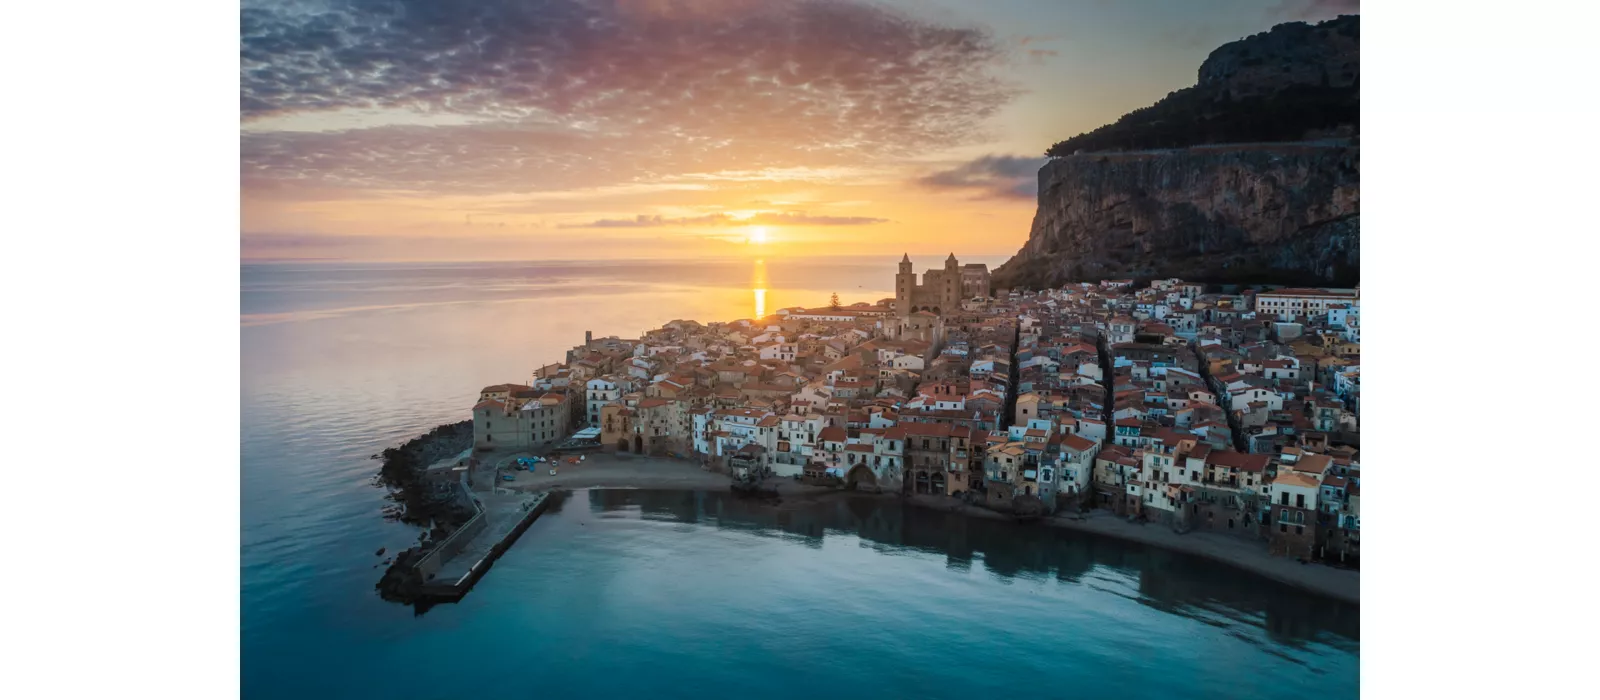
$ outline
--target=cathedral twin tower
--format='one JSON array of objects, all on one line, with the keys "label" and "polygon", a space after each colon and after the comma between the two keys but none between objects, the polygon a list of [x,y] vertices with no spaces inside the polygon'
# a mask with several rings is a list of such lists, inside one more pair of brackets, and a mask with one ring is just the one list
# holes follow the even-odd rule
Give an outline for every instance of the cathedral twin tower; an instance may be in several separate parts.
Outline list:
[{"label": "cathedral twin tower", "polygon": [[923,280],[919,285],[908,254],[903,256],[896,278],[896,314],[905,317],[920,311],[926,311],[940,317],[958,312],[963,299],[989,296],[989,272],[985,264],[961,265],[952,253],[945,261],[943,269],[929,269],[923,275]]}]

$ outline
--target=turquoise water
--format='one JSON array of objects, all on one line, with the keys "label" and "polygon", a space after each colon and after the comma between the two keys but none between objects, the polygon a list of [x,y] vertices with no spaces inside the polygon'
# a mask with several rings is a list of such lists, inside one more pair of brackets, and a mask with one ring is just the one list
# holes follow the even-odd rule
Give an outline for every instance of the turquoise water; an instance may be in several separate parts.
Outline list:
[{"label": "turquoise water", "polygon": [[[381,520],[382,493],[367,482],[376,464],[365,457],[441,422],[460,420],[481,385],[519,379],[575,342],[569,330],[628,335],[674,317],[732,317],[749,298],[750,266],[748,262],[654,271],[659,277],[599,295],[593,290],[629,273],[611,267],[531,266],[246,266],[242,271],[241,691],[245,698],[342,698],[386,695],[410,698],[595,697],[950,697],[1010,693],[1041,697],[1353,697],[1358,693],[1359,611],[1198,559],[1110,540],[903,508],[893,501],[842,498],[765,509],[707,493],[631,491],[580,491],[541,518],[464,601],[420,613],[376,598],[378,546],[394,551],[415,539],[416,530]],[[778,305],[822,303],[832,289],[872,288],[888,265],[766,261],[766,281]]]}]

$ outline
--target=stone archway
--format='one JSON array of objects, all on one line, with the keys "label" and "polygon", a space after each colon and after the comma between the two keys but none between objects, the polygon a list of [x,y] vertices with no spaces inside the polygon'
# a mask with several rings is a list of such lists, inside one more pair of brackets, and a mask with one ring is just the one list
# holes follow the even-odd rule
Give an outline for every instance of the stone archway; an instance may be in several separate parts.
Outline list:
[{"label": "stone archway", "polygon": [[935,306],[931,308],[931,312],[937,315],[942,314],[941,310],[939,306]]},{"label": "stone archway", "polygon": [[634,452],[641,454],[644,452],[642,435],[635,435],[634,440]]},{"label": "stone archway", "polygon": [[936,495],[943,495],[947,493],[945,476],[942,473],[936,472],[931,475],[930,482],[930,493]]},{"label": "stone archway", "polygon": [[876,489],[877,485],[877,476],[864,464],[857,464],[847,472],[845,483],[846,488],[854,490],[862,486]]}]

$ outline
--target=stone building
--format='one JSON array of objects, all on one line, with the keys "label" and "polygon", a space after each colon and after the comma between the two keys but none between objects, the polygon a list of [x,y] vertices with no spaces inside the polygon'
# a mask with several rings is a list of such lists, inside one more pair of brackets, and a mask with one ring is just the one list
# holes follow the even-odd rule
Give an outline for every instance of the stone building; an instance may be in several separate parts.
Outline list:
[{"label": "stone building", "polygon": [[908,423],[902,423],[905,436],[905,448],[906,482],[914,493],[942,495],[947,494],[947,477],[951,455],[952,426],[944,423]]},{"label": "stone building", "polygon": [[1270,507],[1270,518],[1267,524],[1270,551],[1275,554],[1307,558],[1312,556],[1317,539],[1317,508],[1320,483],[1313,476],[1296,472],[1285,472],[1277,475],[1270,483],[1269,489]]},{"label": "stone building", "polygon": [[570,433],[574,411],[575,393],[556,391],[544,391],[520,385],[496,385],[484,389],[480,394],[480,402],[473,407],[474,447],[480,451],[503,450],[526,450],[550,446],[565,438]]}]

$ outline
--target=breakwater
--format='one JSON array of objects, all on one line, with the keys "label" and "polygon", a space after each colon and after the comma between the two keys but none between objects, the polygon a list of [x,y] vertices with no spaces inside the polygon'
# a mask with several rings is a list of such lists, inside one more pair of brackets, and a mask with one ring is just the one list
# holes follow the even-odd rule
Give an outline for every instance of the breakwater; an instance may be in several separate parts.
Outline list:
[{"label": "breakwater", "polygon": [[[523,502],[511,521],[510,528],[498,536],[485,550],[475,546],[488,528],[496,515],[484,510],[481,504],[474,499],[474,513],[463,526],[440,541],[411,548],[399,554],[376,586],[380,595],[387,600],[424,607],[439,603],[454,603],[463,598],[482,577],[548,507],[553,497],[552,492],[540,492]],[[461,559],[482,552],[479,556],[463,566]]]},{"label": "breakwater", "polygon": [[441,425],[399,446],[387,449],[371,458],[383,461],[374,481],[378,485],[389,490],[390,496],[400,506],[391,512],[391,516],[408,524],[427,525],[430,521],[452,526],[465,522],[471,515],[452,491],[442,487],[428,476],[429,466],[463,453],[471,448],[472,428],[470,419],[456,423]]}]

